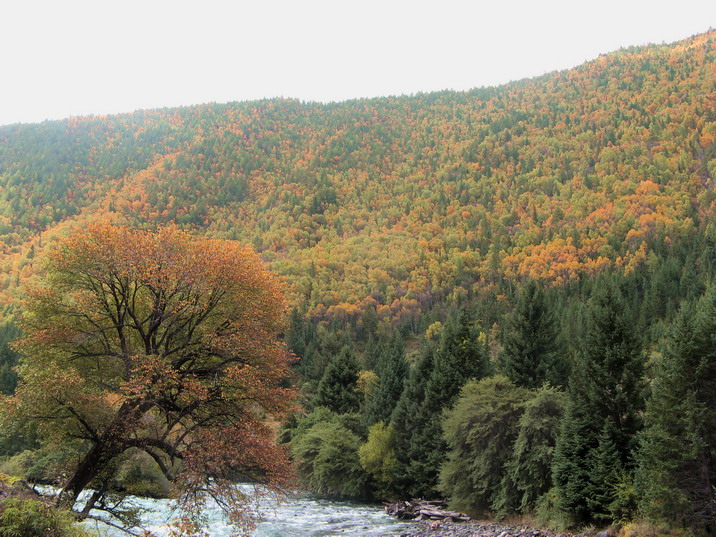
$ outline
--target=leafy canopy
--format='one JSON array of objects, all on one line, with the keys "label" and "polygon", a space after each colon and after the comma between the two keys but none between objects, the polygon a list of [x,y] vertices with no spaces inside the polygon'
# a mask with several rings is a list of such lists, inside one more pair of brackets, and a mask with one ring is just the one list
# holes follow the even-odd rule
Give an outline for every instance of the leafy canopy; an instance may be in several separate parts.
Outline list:
[{"label": "leafy canopy", "polygon": [[278,338],[285,310],[280,287],[252,251],[234,242],[200,239],[170,226],[151,232],[98,223],[64,238],[47,259],[45,283],[30,294],[22,327],[26,335],[17,346],[25,355],[19,369],[21,380],[14,397],[5,401],[5,418],[34,421],[46,440],[58,449],[69,446],[81,453],[78,462],[65,469],[70,478],[63,482],[60,503],[70,507],[86,487],[96,490],[80,509],[83,516],[103,504],[119,456],[131,450],[145,451],[178,490],[178,502],[190,519],[200,520],[202,497],[196,491],[207,490],[233,514],[239,514],[248,499],[230,485],[235,479],[281,484],[287,474],[287,457],[276,447],[265,416],[284,414],[293,394],[281,385],[287,374],[288,356]]}]

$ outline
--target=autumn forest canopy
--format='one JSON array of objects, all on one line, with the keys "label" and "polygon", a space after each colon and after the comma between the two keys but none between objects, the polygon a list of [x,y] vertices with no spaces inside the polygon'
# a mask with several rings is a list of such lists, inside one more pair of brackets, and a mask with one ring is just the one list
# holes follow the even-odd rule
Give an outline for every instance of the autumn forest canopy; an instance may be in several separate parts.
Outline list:
[{"label": "autumn forest canopy", "polygon": [[[301,484],[321,494],[378,499],[439,495],[472,514],[536,515],[542,524],[562,527],[648,520],[707,534],[716,533],[716,400],[716,281],[716,33],[712,31],[674,44],[621,49],[572,69],[496,87],[320,104],[281,99],[186,107],[0,127],[0,322],[0,391],[9,396],[2,412],[21,415],[31,407],[62,418],[63,426],[49,420],[33,432],[7,428],[0,442],[3,467],[48,483],[64,472],[63,501],[69,505],[87,485],[108,494],[150,481],[162,495],[180,474],[188,483],[205,475],[285,482],[289,452]],[[88,469],[109,452],[105,473],[66,473],[68,460],[84,460]],[[249,459],[216,459],[232,442],[242,443]],[[280,335],[296,358],[290,361],[275,339]],[[51,450],[46,439],[63,437],[62,450]],[[49,391],[50,376],[65,379]],[[266,440],[278,431],[280,448]]]},{"label": "autumn forest canopy", "polygon": [[574,69],[494,88],[355,101],[326,105],[277,100],[159,110],[99,118],[82,118],[0,128],[0,228],[7,279],[2,283],[4,308],[9,309],[34,271],[32,256],[57,227],[108,216],[133,225],[173,223],[219,238],[238,239],[254,246],[291,285],[294,301],[327,318],[354,316],[374,301],[382,316],[410,315],[451,294],[459,295],[490,287],[498,280],[535,278],[560,285],[613,268],[628,273],[649,262],[649,254],[680,245],[706,229],[713,206],[714,107],[713,102],[713,32],[673,45],[621,50]]}]

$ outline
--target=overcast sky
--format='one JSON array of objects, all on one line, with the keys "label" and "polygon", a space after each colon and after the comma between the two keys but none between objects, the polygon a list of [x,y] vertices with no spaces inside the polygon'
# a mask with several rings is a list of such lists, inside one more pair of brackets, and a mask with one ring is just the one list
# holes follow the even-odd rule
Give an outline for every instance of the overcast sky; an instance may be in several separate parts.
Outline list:
[{"label": "overcast sky", "polygon": [[418,0],[265,0],[261,1],[175,0],[1,0],[0,5],[0,124],[41,121],[79,115],[127,112],[139,109],[284,96],[309,101],[331,101],[493,85],[571,67],[624,46],[676,41],[716,26],[716,0],[488,0],[442,0],[424,3]]}]

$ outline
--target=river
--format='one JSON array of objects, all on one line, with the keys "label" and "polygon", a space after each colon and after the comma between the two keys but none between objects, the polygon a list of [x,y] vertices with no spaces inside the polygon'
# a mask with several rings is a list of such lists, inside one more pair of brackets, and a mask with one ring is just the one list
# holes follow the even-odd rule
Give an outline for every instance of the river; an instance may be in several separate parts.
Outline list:
[{"label": "river", "polygon": [[[266,502],[262,505],[262,519],[253,535],[257,537],[371,537],[399,535],[409,528],[414,528],[413,524],[399,521],[387,515],[381,506],[344,501],[327,500],[305,495],[296,495],[280,503]],[[172,519],[171,504],[170,500],[158,500],[139,498],[131,498],[131,504],[146,510],[142,518],[144,528],[150,531],[159,537],[169,537],[169,529],[167,525]],[[209,522],[208,532],[210,537],[229,537],[232,533],[232,529],[226,525],[220,508],[208,508]],[[101,536],[127,536],[125,534],[107,529],[107,525],[100,525],[96,527]],[[96,528],[94,522],[91,527]]]}]

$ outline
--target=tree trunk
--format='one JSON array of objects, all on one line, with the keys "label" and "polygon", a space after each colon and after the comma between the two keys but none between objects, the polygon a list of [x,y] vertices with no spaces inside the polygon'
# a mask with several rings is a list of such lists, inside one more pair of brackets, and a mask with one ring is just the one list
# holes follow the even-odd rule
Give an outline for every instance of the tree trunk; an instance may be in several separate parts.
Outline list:
[{"label": "tree trunk", "polygon": [[[70,510],[72,509],[79,496],[100,473],[107,468],[111,461],[127,449],[126,440],[133,423],[137,423],[142,411],[141,407],[138,402],[131,402],[127,401],[121,406],[112,422],[101,434],[76,468],[72,476],[62,489],[57,501],[57,505]],[[92,506],[88,505],[82,511],[85,515]],[[98,499],[93,497],[92,503]]]},{"label": "tree trunk", "polygon": [[101,441],[93,446],[77,466],[74,473],[61,492],[58,498],[58,505],[66,509],[72,509],[82,491],[86,489],[92,480],[106,467],[107,463],[119,453],[114,450],[110,450],[104,442]]}]

